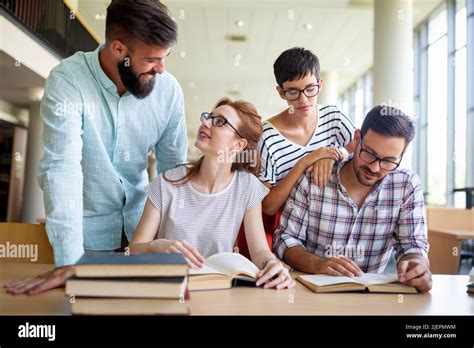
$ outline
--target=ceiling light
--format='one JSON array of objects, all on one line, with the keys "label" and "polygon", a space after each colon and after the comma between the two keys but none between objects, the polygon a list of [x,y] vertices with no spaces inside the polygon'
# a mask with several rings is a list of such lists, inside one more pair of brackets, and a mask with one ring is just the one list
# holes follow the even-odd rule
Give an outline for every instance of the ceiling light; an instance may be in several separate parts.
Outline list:
[{"label": "ceiling light", "polygon": [[238,20],[234,23],[239,27],[243,27],[245,24],[246,23],[242,20]]},{"label": "ceiling light", "polygon": [[308,23],[303,26],[306,30],[312,30],[313,27],[311,23]]},{"label": "ceiling light", "polygon": [[226,36],[226,39],[230,41],[237,42],[243,42],[247,41],[247,36],[243,35],[234,34],[230,34]]}]

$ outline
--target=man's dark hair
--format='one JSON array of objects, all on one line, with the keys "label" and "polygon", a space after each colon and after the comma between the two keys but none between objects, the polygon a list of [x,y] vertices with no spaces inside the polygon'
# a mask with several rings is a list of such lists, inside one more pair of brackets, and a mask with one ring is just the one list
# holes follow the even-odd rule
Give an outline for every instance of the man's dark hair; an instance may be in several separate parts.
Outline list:
[{"label": "man's dark hair", "polygon": [[320,63],[318,57],[313,53],[311,51],[301,47],[295,47],[282,52],[273,65],[275,78],[279,86],[282,87],[284,82],[297,80],[304,77],[308,74],[314,74],[319,82],[320,78]]},{"label": "man's dark hair", "polygon": [[394,107],[383,105],[379,105],[370,110],[364,120],[361,129],[361,137],[363,137],[368,131],[370,129],[377,133],[385,136],[402,137],[404,138],[407,146],[413,139],[415,135],[415,125],[411,118],[402,111]]},{"label": "man's dark hair", "polygon": [[170,46],[177,41],[177,25],[170,15],[166,7],[158,1],[154,0],[113,0],[107,8],[106,25],[106,41],[120,40],[132,49],[135,42],[140,41],[147,45],[157,45],[165,48]]}]

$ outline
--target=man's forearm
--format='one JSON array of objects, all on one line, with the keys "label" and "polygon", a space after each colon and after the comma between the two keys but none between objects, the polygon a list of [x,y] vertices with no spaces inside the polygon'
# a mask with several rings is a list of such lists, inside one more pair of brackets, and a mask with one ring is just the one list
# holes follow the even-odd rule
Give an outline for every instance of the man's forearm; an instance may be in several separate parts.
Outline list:
[{"label": "man's forearm", "polygon": [[323,260],[321,258],[313,254],[306,251],[303,247],[299,246],[295,246],[286,250],[283,256],[285,262],[296,270],[301,271],[307,273],[316,273],[318,268],[319,263]]},{"label": "man's forearm", "polygon": [[[46,217],[46,229],[49,241],[53,248],[56,267],[73,264],[81,257],[84,252],[83,223],[83,207],[82,186],[83,180],[80,165],[77,165],[77,172],[73,175],[66,176],[61,172],[62,168],[53,168],[43,161],[42,163],[48,171],[48,175],[44,175],[40,174],[40,180],[43,191],[44,202]],[[62,188],[69,187],[67,191]],[[45,172],[44,168],[41,173]]]}]

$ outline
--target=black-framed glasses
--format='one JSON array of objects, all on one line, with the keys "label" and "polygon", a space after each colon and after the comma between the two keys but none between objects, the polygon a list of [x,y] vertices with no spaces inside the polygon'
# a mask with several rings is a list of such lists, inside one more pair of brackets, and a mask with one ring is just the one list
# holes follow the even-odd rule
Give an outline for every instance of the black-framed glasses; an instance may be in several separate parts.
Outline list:
[{"label": "black-framed glasses", "polygon": [[213,126],[217,127],[221,127],[227,124],[242,138],[244,138],[239,132],[224,116],[220,115],[213,116],[211,113],[207,112],[203,112],[200,117],[200,121],[203,123],[208,120],[210,119]]},{"label": "black-framed glasses", "polygon": [[381,169],[388,171],[392,171],[396,169],[400,164],[403,156],[403,153],[400,157],[400,160],[397,162],[392,161],[385,158],[381,158],[363,148],[362,145],[362,140],[360,140],[360,146],[359,157],[360,159],[368,164],[372,164],[379,161],[379,165]]},{"label": "black-framed glasses", "polygon": [[283,91],[284,95],[287,100],[292,101],[298,100],[302,92],[308,98],[316,96],[319,92],[320,88],[320,84],[313,84],[301,89],[291,88]]}]

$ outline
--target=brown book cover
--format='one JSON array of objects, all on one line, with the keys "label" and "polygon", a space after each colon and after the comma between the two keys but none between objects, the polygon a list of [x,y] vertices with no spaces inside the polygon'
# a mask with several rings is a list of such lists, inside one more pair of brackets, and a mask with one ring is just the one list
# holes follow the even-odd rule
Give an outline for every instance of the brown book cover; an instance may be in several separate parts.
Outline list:
[{"label": "brown book cover", "polygon": [[66,281],[66,294],[78,297],[110,297],[133,298],[164,298],[177,299],[184,297],[187,284],[187,277],[126,277],[82,278],[74,277]]},{"label": "brown book cover", "polygon": [[116,298],[112,299],[108,298],[76,298],[72,306],[72,315],[109,315],[124,316],[128,315],[132,316],[141,315],[189,315],[189,310],[185,301],[184,300],[170,299],[140,299],[136,298],[132,299],[127,298],[123,299]]}]

